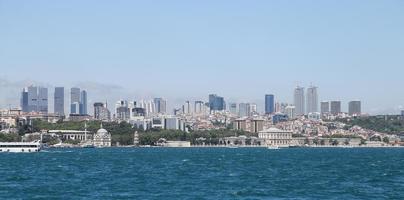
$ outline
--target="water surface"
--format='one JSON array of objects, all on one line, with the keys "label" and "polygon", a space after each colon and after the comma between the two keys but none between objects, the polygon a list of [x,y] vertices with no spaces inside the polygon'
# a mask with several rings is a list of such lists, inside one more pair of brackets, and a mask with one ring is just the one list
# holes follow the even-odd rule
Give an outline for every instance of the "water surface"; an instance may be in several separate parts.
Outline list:
[{"label": "water surface", "polygon": [[262,148],[240,148],[236,149],[220,148],[107,148],[103,149],[52,149],[45,152],[26,154],[0,153],[0,199],[6,199],[404,199],[404,149],[292,149],[270,150]]}]

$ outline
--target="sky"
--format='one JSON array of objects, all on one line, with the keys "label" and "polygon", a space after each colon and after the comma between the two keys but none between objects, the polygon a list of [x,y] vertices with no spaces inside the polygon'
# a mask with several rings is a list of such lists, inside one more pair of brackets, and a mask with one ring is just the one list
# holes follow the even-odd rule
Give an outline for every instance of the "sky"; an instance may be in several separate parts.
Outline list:
[{"label": "sky", "polygon": [[80,86],[88,90],[90,102],[107,100],[112,102],[121,98],[137,99],[156,97],[165,97],[173,107],[185,100],[207,99],[210,92],[224,96],[227,102],[257,102],[263,110],[264,94],[274,94],[279,102],[293,102],[293,90],[296,85],[307,87],[312,84],[319,87],[319,100],[341,100],[345,106],[351,100],[362,100],[363,111],[372,114],[398,113],[404,104],[404,92],[400,91],[404,83],[404,1],[396,0],[378,1],[324,0],[254,0],[158,1],[154,0],[140,1],[82,1],[78,0],[64,1],[28,1],[0,0],[0,106],[17,105],[21,89],[28,84],[38,84],[46,86]]}]

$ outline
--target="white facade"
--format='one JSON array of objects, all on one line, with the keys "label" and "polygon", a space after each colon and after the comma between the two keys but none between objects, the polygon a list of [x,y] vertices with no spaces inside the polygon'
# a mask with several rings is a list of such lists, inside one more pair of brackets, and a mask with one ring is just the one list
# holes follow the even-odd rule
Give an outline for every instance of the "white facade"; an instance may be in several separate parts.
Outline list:
[{"label": "white facade", "polygon": [[292,132],[290,131],[286,131],[275,128],[269,128],[269,129],[262,131],[259,132],[258,135],[259,138],[264,140],[267,146],[290,147],[289,146],[291,145],[292,137]]},{"label": "white facade", "polygon": [[101,127],[94,136],[93,142],[95,147],[111,147],[111,134],[106,130],[102,128],[102,125]]},{"label": "white facade", "polygon": [[191,145],[190,141],[167,141],[161,145],[164,147],[173,147],[180,148],[187,147],[191,147]]}]

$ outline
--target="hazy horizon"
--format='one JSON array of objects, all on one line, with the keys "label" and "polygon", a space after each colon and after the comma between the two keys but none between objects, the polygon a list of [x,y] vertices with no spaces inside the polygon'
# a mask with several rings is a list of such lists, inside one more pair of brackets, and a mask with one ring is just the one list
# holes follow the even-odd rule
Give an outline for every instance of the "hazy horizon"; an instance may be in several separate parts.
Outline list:
[{"label": "hazy horizon", "polygon": [[[167,98],[171,108],[188,99],[207,100],[208,94],[214,93],[224,97],[227,102],[256,102],[263,111],[264,94],[274,94],[279,102],[293,103],[293,89],[297,84],[306,88],[312,84],[319,87],[319,101],[341,100],[345,112],[349,100],[362,100],[363,112],[373,114],[398,114],[404,104],[404,95],[396,88],[404,84],[403,74],[404,42],[404,2],[398,1],[219,1],[190,2],[186,1],[113,1],[70,1],[66,2],[42,1],[0,1],[0,103],[0,108],[7,108],[10,104],[18,107],[21,89],[31,83],[44,86],[65,86],[66,90],[74,86],[79,86],[89,91],[89,103],[96,101],[113,101],[123,98],[134,100],[162,97]],[[53,91],[49,89],[49,100],[53,99]]]}]

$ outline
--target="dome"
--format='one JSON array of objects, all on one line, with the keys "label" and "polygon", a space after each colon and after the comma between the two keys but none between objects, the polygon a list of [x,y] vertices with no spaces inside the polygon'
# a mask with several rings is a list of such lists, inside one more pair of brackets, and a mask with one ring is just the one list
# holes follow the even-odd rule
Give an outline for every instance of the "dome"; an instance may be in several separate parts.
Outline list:
[{"label": "dome", "polygon": [[97,133],[99,135],[104,135],[108,134],[108,131],[102,128],[98,130]]}]

